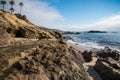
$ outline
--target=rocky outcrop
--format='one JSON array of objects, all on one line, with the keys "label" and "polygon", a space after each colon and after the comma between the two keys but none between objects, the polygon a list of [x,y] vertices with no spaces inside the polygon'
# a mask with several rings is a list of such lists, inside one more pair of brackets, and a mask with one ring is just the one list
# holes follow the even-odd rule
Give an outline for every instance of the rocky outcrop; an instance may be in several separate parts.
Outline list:
[{"label": "rocky outcrop", "polygon": [[42,29],[41,29],[35,25],[28,21],[27,21],[20,19],[19,19],[14,15],[7,12],[0,11],[0,27],[4,29],[6,32],[10,34],[10,36],[15,37],[30,38],[39,39],[43,39],[47,38],[50,39],[61,38],[62,35],[59,33],[52,31],[47,30],[49,31],[46,30],[46,31]]},{"label": "rocky outcrop", "polygon": [[63,34],[80,34],[80,32],[76,32],[67,31],[63,32]]},{"label": "rocky outcrop", "polygon": [[101,60],[101,59],[97,61],[95,67],[94,67],[97,72],[99,73],[103,80],[119,80],[120,78],[120,64],[115,61],[111,58],[108,58],[108,60]]},{"label": "rocky outcrop", "polygon": [[70,40],[74,41],[74,40],[71,36],[67,36],[65,35],[64,34],[63,39],[68,40]]},{"label": "rocky outcrop", "polygon": [[120,52],[116,50],[112,49],[108,48],[110,47],[105,47],[105,49],[98,51],[97,51],[96,55],[97,53],[97,57],[98,55],[100,59],[101,58],[105,59],[109,57],[113,58],[114,60],[119,61],[120,59]]},{"label": "rocky outcrop", "polygon": [[89,62],[92,61],[93,53],[92,51],[86,51],[82,52],[83,57],[85,62]]},{"label": "rocky outcrop", "polygon": [[120,53],[118,51],[110,49],[111,48],[106,47],[104,50],[100,51],[97,52],[97,55],[99,58],[96,63],[95,68],[94,66],[95,69],[100,75],[103,79],[104,80],[119,80],[120,78]]},{"label": "rocky outcrop", "polygon": [[51,35],[52,35],[57,39],[62,39],[63,37],[61,32],[53,31],[48,30]]},{"label": "rocky outcrop", "polygon": [[63,40],[48,40],[44,39],[44,40],[30,42],[26,41],[25,43],[16,45],[16,44],[13,45],[8,47],[2,48],[0,48],[0,69],[0,80],[88,80],[88,76],[87,76],[82,64],[83,62],[81,54],[78,51],[71,47],[69,48]]}]

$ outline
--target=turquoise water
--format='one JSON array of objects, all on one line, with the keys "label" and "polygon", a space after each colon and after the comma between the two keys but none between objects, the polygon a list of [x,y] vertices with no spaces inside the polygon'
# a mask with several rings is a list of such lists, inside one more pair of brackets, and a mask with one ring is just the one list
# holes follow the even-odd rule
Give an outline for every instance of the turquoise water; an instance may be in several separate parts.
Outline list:
[{"label": "turquoise water", "polygon": [[120,32],[116,32],[112,33],[114,32],[102,33],[91,33],[83,32],[80,34],[70,34],[66,36],[69,36],[74,39],[75,42],[78,42],[85,45],[94,46],[99,46],[97,47],[104,46],[102,47],[107,46],[113,48],[119,49],[120,51]]}]

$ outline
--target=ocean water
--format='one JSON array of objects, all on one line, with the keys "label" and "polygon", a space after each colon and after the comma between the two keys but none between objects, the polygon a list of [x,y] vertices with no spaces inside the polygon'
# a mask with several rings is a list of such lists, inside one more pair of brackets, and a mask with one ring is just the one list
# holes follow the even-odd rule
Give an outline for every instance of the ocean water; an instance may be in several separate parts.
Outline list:
[{"label": "ocean water", "polygon": [[[105,47],[106,46],[107,46],[111,48],[118,49],[120,52],[120,32],[115,32],[101,33],[91,33],[83,32],[80,34],[68,34],[64,36],[68,36],[72,38],[75,43],[76,42],[79,43],[84,46],[93,47],[91,48],[96,48],[100,49]],[[72,40],[68,40],[71,41],[72,41]]]}]

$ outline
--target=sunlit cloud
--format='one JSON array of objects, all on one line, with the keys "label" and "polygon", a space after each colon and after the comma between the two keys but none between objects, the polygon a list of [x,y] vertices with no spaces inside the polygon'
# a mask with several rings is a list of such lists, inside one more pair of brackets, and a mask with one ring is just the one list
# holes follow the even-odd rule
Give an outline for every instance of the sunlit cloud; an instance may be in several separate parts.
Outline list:
[{"label": "sunlit cloud", "polygon": [[[22,14],[25,14],[30,21],[39,26],[44,26],[49,28],[53,28],[60,29],[66,31],[70,31],[68,30],[73,31],[73,30],[76,31],[80,31],[97,30],[103,30],[108,31],[106,30],[113,31],[120,31],[120,13],[112,15],[112,16],[105,17],[98,20],[92,23],[86,24],[75,24],[73,23],[65,24],[66,21],[68,23],[67,19],[65,20],[66,17],[61,15],[59,11],[46,0],[14,0],[15,2],[14,9],[15,7],[15,13],[18,13],[19,11],[19,7],[18,5],[20,1],[24,3],[23,10],[22,9]],[[9,10],[10,6],[10,5],[6,4],[8,5],[4,7],[6,8],[4,9]],[[52,2],[55,1],[53,2],[58,2],[61,0],[51,0]],[[5,0],[9,2],[11,0]],[[0,6],[1,9],[3,7],[1,6]],[[63,22],[64,20],[64,24]]]},{"label": "sunlit cloud", "polygon": [[[50,27],[55,26],[53,25],[59,23],[60,20],[61,22],[64,18],[63,17],[56,8],[52,6],[48,3],[42,0],[14,0],[15,2],[14,9],[15,7],[15,13],[18,13],[19,11],[19,5],[18,7],[19,2],[23,2],[24,4],[22,12],[22,14],[25,14],[30,21],[39,26],[46,26]],[[5,7],[6,7],[6,10],[9,10],[10,7],[11,6],[7,4]],[[8,4],[10,0],[6,0],[7,2]],[[57,1],[59,0],[55,0],[53,1]]]},{"label": "sunlit cloud", "polygon": [[68,30],[81,31],[95,30],[99,30],[108,31],[120,31],[120,14],[115,14],[117,15],[114,15],[100,19],[93,23],[89,24],[84,24],[80,25],[82,24],[79,24],[75,25],[77,24],[73,25],[60,25],[65,27],[63,27],[64,29],[62,30]]}]

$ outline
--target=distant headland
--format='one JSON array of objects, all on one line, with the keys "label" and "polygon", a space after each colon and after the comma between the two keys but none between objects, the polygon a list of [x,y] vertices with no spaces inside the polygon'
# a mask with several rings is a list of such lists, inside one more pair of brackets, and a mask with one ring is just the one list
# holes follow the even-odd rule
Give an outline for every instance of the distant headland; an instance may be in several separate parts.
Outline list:
[{"label": "distant headland", "polygon": [[95,30],[91,30],[87,32],[90,33],[107,33],[107,31],[101,31]]}]

